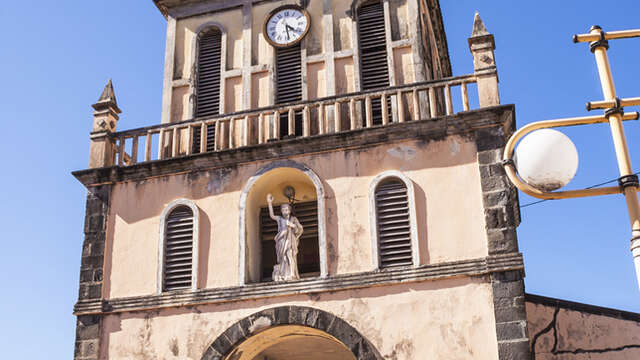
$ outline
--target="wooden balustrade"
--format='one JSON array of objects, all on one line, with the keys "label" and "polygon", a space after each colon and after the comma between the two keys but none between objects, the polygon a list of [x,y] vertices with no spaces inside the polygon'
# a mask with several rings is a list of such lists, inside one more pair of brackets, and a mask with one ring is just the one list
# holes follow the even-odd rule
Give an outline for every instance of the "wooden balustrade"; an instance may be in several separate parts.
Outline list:
[{"label": "wooden balustrade", "polygon": [[[434,81],[412,84],[301,102],[223,115],[212,118],[156,126],[119,132],[114,134],[114,163],[120,166],[129,166],[137,163],[172,158],[210,151],[217,151],[261,144],[271,141],[280,140],[281,114],[286,114],[287,138],[295,137],[297,133],[305,137],[378,126],[387,126],[394,123],[423,120],[445,115],[450,116],[455,114],[451,88],[460,86],[461,111],[468,111],[470,107],[468,85],[476,83],[476,75],[467,75]],[[297,129],[296,116],[301,116],[303,129]],[[210,127],[213,127],[213,137],[208,137]],[[343,107],[349,111],[343,114]],[[156,156],[152,158],[154,147]],[[140,159],[139,153],[145,154]]]}]

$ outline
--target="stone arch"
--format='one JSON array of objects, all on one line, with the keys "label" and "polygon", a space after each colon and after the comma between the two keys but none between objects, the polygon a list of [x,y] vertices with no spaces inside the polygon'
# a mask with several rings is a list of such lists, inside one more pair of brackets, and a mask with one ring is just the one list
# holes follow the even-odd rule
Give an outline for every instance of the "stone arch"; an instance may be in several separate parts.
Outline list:
[{"label": "stone arch", "polygon": [[217,338],[206,350],[201,360],[224,360],[235,358],[234,353],[245,341],[266,331],[273,328],[291,325],[313,329],[330,336],[338,341],[352,353],[356,360],[384,360],[376,348],[352,326],[342,319],[330,313],[316,308],[295,306],[283,306],[259,311],[237,322],[222,333]]},{"label": "stone arch", "polygon": [[350,14],[353,20],[356,20],[356,13],[358,8],[364,4],[374,1],[382,1],[380,0],[353,0],[351,1],[350,10]]},{"label": "stone arch", "polygon": [[298,171],[310,181],[315,189],[315,195],[317,203],[318,213],[318,240],[320,268],[320,276],[325,278],[328,274],[326,228],[325,195],[324,187],[321,180],[317,174],[305,165],[291,160],[283,160],[273,162],[257,171],[254,175],[250,177],[242,191],[240,198],[239,209],[239,274],[238,272],[239,285],[244,286],[247,282],[247,249],[248,235],[247,231],[248,225],[247,216],[249,195],[254,187],[265,174],[281,169],[290,169]]}]

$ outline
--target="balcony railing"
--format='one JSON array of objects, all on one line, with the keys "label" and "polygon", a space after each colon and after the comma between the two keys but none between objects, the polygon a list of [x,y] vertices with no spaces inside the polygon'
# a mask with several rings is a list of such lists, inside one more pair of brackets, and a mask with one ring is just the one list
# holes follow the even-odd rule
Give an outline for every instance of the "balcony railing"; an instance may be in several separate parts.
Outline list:
[{"label": "balcony railing", "polygon": [[[112,163],[121,166],[129,166],[138,163],[172,158],[210,151],[221,151],[281,140],[280,119],[284,117],[287,121],[288,137],[306,137],[359,129],[365,127],[386,126],[392,123],[421,120],[455,114],[452,88],[460,87],[459,108],[463,111],[470,110],[468,86],[477,82],[477,74],[472,74],[412,84],[279,105],[181,122],[116,132],[111,136],[115,143]],[[211,126],[215,130],[208,140],[207,133],[211,134]],[[195,135],[200,141],[193,141]]]}]

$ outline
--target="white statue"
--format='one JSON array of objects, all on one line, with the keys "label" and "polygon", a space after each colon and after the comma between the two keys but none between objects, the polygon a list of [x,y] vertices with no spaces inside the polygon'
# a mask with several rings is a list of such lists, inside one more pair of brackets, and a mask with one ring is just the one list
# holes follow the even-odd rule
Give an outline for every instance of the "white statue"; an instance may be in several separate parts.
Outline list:
[{"label": "white statue", "polygon": [[291,205],[286,203],[281,205],[281,212],[282,216],[276,216],[273,209],[273,196],[268,193],[267,198],[270,216],[278,225],[278,231],[275,237],[275,245],[277,262],[274,266],[272,277],[274,281],[282,281],[299,279],[298,267],[297,265],[298,241],[303,232],[303,228],[296,217],[291,215],[292,209]]}]

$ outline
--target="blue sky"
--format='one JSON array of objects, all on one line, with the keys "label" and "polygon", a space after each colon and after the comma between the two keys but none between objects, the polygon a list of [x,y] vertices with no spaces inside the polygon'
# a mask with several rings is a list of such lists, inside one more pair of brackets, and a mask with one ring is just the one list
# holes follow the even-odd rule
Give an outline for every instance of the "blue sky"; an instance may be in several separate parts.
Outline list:
[{"label": "blue sky", "polygon": [[[0,304],[1,314],[0,343],[5,358],[34,358],[38,356],[61,359],[72,358],[75,326],[72,309],[77,293],[86,189],[70,175],[70,171],[87,168],[92,108],[108,78],[113,78],[119,105],[124,110],[118,129],[128,129],[160,123],[165,27],[166,22],[151,1],[6,1],[0,9],[0,28],[3,38],[0,62],[3,73],[0,89],[0,127],[4,136],[0,148],[5,163],[0,180],[0,237],[3,247],[0,253]],[[603,98],[594,60],[586,44],[572,44],[571,35],[598,23],[606,30],[640,28],[638,0],[619,0],[606,6],[597,1],[500,1],[442,0],[442,5],[454,75],[472,73],[472,61],[466,40],[471,31],[474,12],[478,10],[495,38],[502,104],[516,103],[517,126],[539,120],[585,115],[584,102]],[[629,249],[630,229],[623,196],[605,197],[547,202],[522,209],[522,223],[518,230],[520,247],[526,262],[526,292],[640,312],[640,296]],[[568,187],[577,189],[619,177],[609,131],[606,124],[565,130],[578,147],[581,162],[576,179]],[[638,57],[640,53],[640,39],[612,41],[609,53],[618,93],[621,97],[640,96]],[[640,169],[640,122],[627,122],[626,129],[635,171]],[[522,206],[535,200],[521,194]]]}]

